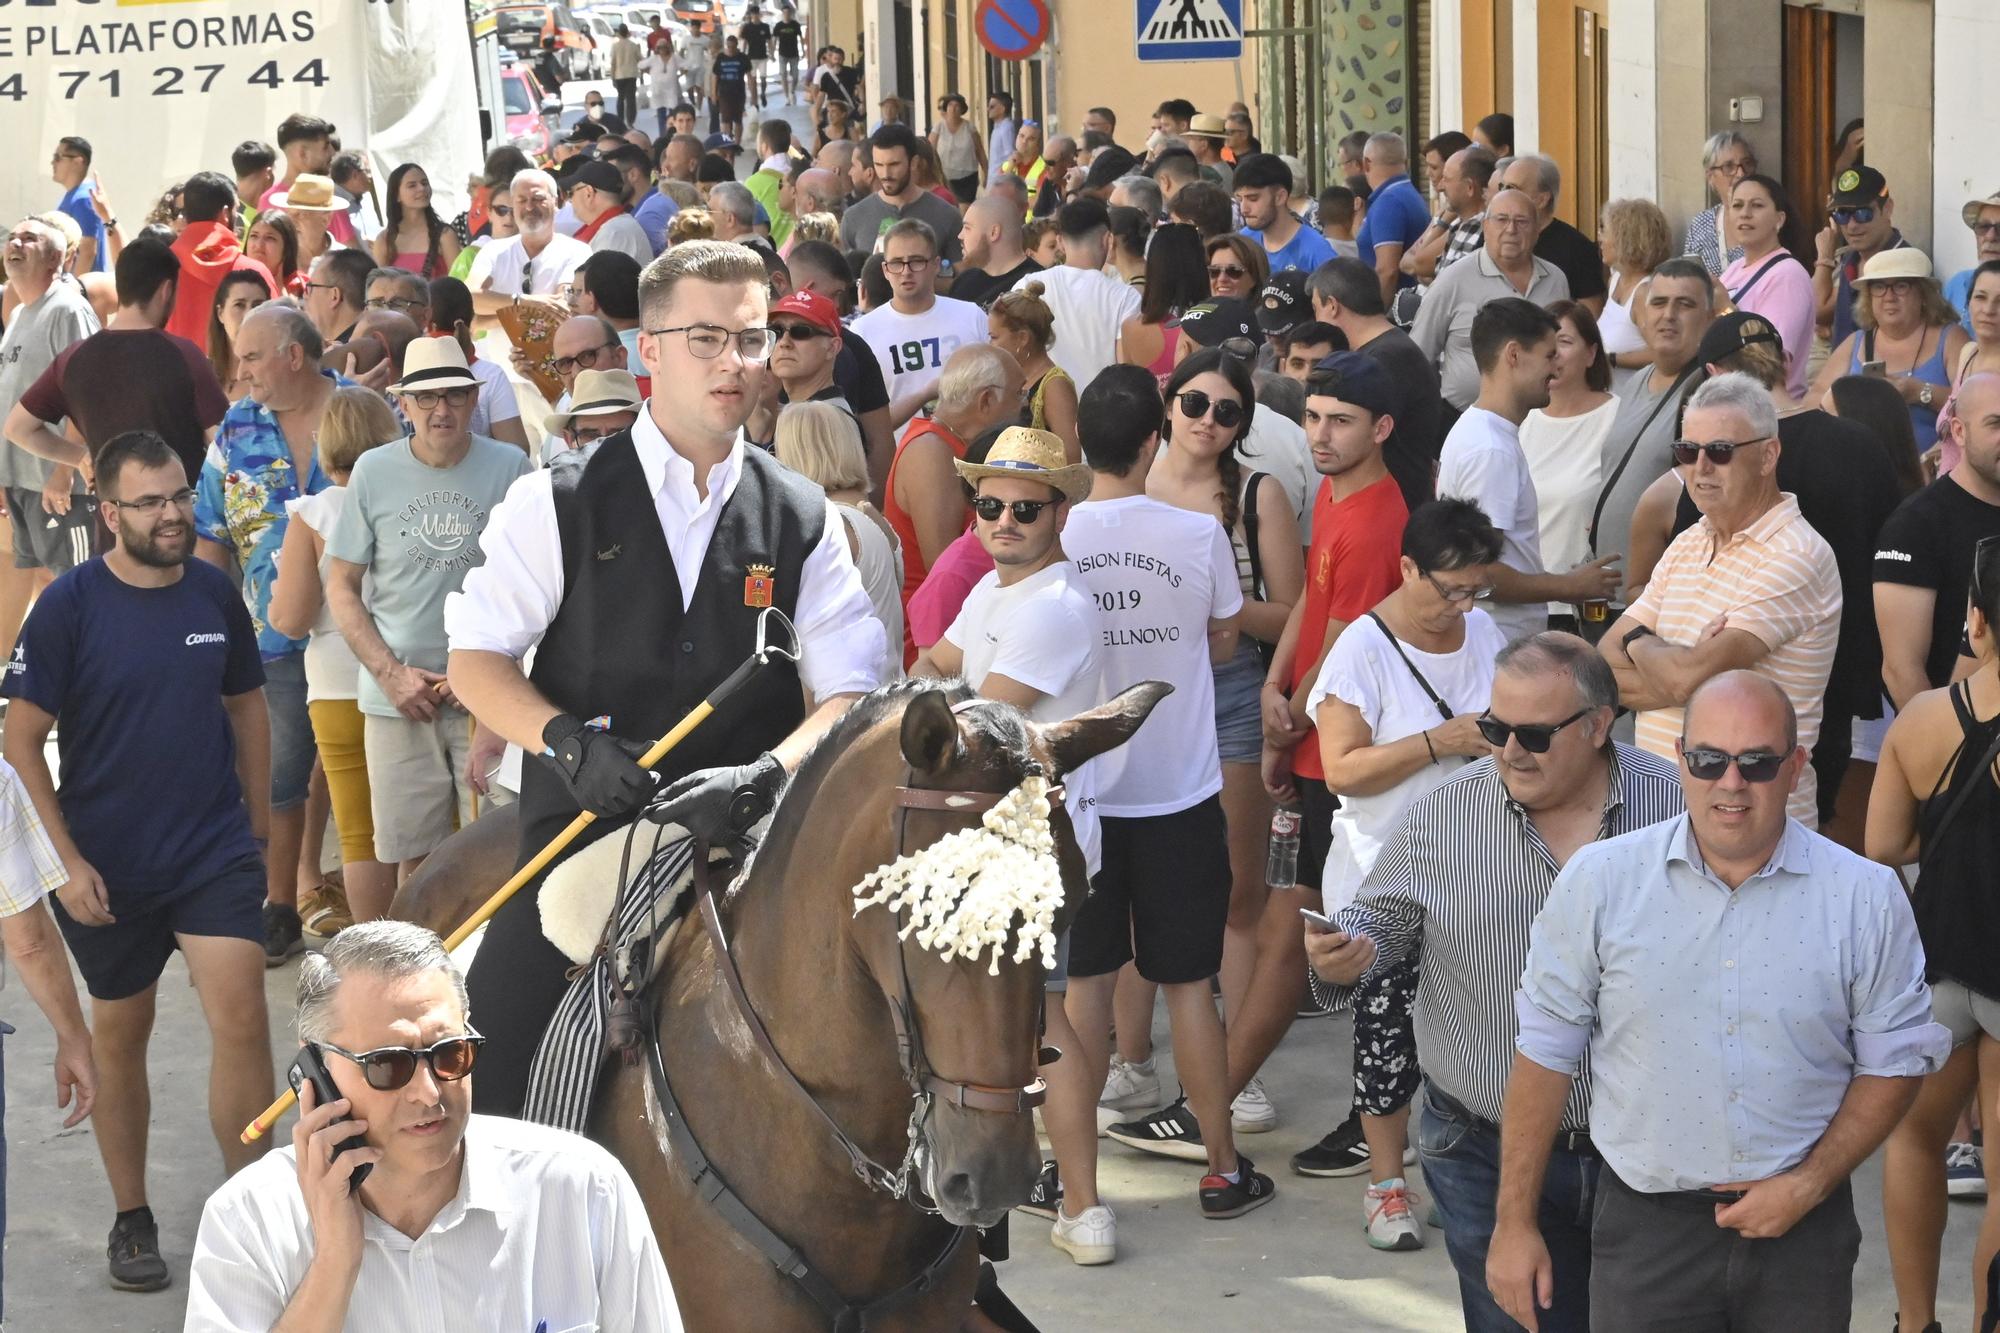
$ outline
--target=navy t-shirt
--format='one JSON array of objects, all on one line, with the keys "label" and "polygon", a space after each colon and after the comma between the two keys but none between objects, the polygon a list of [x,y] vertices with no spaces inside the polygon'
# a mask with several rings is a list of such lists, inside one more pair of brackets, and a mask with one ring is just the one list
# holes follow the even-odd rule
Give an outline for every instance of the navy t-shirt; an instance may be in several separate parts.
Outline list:
[{"label": "navy t-shirt", "polygon": [[244,602],[226,575],[198,559],[186,563],[181,580],[164,588],[136,588],[117,577],[100,556],[61,576],[40,596],[24,624],[0,694],[29,701],[58,719],[58,804],[79,851],[105,879],[113,916],[142,903],[162,901],[209,881],[232,864],[256,853],[235,768],[236,750],[223,698],[257,689],[264,679],[256,636]]},{"label": "navy t-shirt", "polygon": [[720,89],[725,92],[732,92],[739,95],[745,91],[751,68],[750,58],[742,54],[733,55],[725,54],[715,60],[712,69]]}]

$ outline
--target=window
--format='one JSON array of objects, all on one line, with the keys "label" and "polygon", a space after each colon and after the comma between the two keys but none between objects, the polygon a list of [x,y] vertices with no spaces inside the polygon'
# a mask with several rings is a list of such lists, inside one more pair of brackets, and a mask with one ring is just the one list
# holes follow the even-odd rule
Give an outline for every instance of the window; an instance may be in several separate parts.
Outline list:
[{"label": "window", "polygon": [[943,13],[944,29],[944,93],[956,92],[963,94],[964,90],[960,82],[959,17],[957,0],[945,0]]},{"label": "window", "polygon": [[1044,63],[1042,59],[1015,63],[1027,65],[1028,86],[1024,104],[1030,108],[1027,115],[1046,125],[1047,121],[1044,99]]}]

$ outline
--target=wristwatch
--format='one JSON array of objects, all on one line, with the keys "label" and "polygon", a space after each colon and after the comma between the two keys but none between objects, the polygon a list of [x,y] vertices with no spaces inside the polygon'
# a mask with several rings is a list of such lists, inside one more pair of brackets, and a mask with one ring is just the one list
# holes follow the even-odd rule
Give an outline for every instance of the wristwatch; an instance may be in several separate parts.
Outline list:
[{"label": "wristwatch", "polygon": [[1919,396],[1919,403],[1923,406],[1928,407],[1932,405],[1934,397],[1934,386],[1927,382],[1922,385]]},{"label": "wristwatch", "polygon": [[1656,634],[1653,629],[1642,624],[1634,627],[1621,639],[1621,646],[1629,656],[1632,643],[1638,638]]}]

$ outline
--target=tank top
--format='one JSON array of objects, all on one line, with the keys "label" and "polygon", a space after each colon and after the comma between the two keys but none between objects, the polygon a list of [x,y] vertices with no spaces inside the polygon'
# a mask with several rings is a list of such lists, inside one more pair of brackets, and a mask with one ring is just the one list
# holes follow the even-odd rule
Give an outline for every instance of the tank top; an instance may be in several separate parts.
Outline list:
[{"label": "tank top", "polygon": [[[1949,977],[1986,996],[2000,996],[2000,900],[1991,890],[1993,866],[2000,863],[2000,786],[1992,777],[1991,766],[1976,766],[2000,733],[2000,715],[1981,721],[1972,712],[1967,683],[1953,685],[1949,695],[1963,735],[1948,769],[1919,810],[1920,874],[1911,903],[1926,955],[1927,978]],[[1941,837],[1936,826],[1967,783],[1974,787]]]},{"label": "tank top", "polygon": [[1040,377],[1030,389],[1022,417],[1023,424],[1038,430],[1048,430],[1046,414],[1046,395],[1049,384],[1058,378],[1073,383],[1068,373],[1060,367],[1053,367]]},{"label": "tank top", "polygon": [[936,146],[944,175],[949,180],[977,174],[979,170],[978,155],[979,136],[970,121],[962,121],[956,135],[945,122],[940,122],[937,127]]},{"label": "tank top", "polygon": [[394,257],[394,267],[427,278],[431,277],[430,265],[432,258],[430,251],[423,252],[397,252]]},{"label": "tank top", "polygon": [[1154,374],[1163,393],[1176,365],[1175,356],[1181,335],[1181,331],[1178,318],[1172,318],[1161,324],[1162,352],[1146,368]]},{"label": "tank top", "polygon": [[906,669],[914,663],[917,653],[908,625],[907,609],[910,598],[921,585],[928,570],[912,518],[897,502],[895,488],[896,473],[903,453],[910,443],[924,434],[935,434],[949,446],[955,458],[963,459],[968,446],[951,432],[929,418],[920,417],[913,420],[899,443],[885,482],[882,511],[901,543],[904,573],[901,599],[905,610],[904,641],[904,665]]},{"label": "tank top", "polygon": [[[1938,405],[1950,390],[1949,373],[1945,365],[1944,348],[1949,329],[1940,329],[1936,347],[1932,355],[1907,371],[1912,377],[1932,383],[1944,392],[1935,395],[1933,404],[1912,403],[1909,408],[1919,453],[1927,452],[1937,441]],[[1850,374],[1859,374],[1874,342],[1873,335],[1864,330],[1854,340],[1850,358]],[[1886,367],[1890,373],[1897,373],[1894,367]]]}]

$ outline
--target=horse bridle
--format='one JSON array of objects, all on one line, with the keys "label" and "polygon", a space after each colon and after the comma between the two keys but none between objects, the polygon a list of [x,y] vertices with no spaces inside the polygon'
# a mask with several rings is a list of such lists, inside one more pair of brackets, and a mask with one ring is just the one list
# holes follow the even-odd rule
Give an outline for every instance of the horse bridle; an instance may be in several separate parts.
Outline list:
[{"label": "horse bridle", "polygon": [[[850,1162],[857,1177],[875,1190],[931,1213],[938,1211],[934,1203],[916,1196],[910,1179],[922,1153],[925,1126],[935,1100],[963,1109],[993,1114],[1022,1114],[1045,1103],[1047,1083],[1039,1077],[1026,1085],[998,1086],[946,1079],[931,1068],[924,1051],[907,964],[907,940],[897,939],[898,995],[884,989],[897,1039],[899,1065],[913,1098],[904,1158],[893,1170],[874,1159],[832,1116],[789,1068],[750,1001],[717,907],[717,896],[705,846],[697,841],[694,858],[695,890],[704,924],[714,941],[717,965],[757,1047],[799,1097],[814,1111]],[[901,783],[894,789],[892,823],[896,858],[905,854],[908,813],[913,810],[979,819],[1008,795],[1004,792],[913,787],[915,770],[906,766]],[[989,701],[973,699],[954,706],[953,713]],[[1061,788],[1051,788],[1050,801],[1061,800]],[[1045,1048],[1040,1062],[1047,1064],[1055,1053]]]}]

